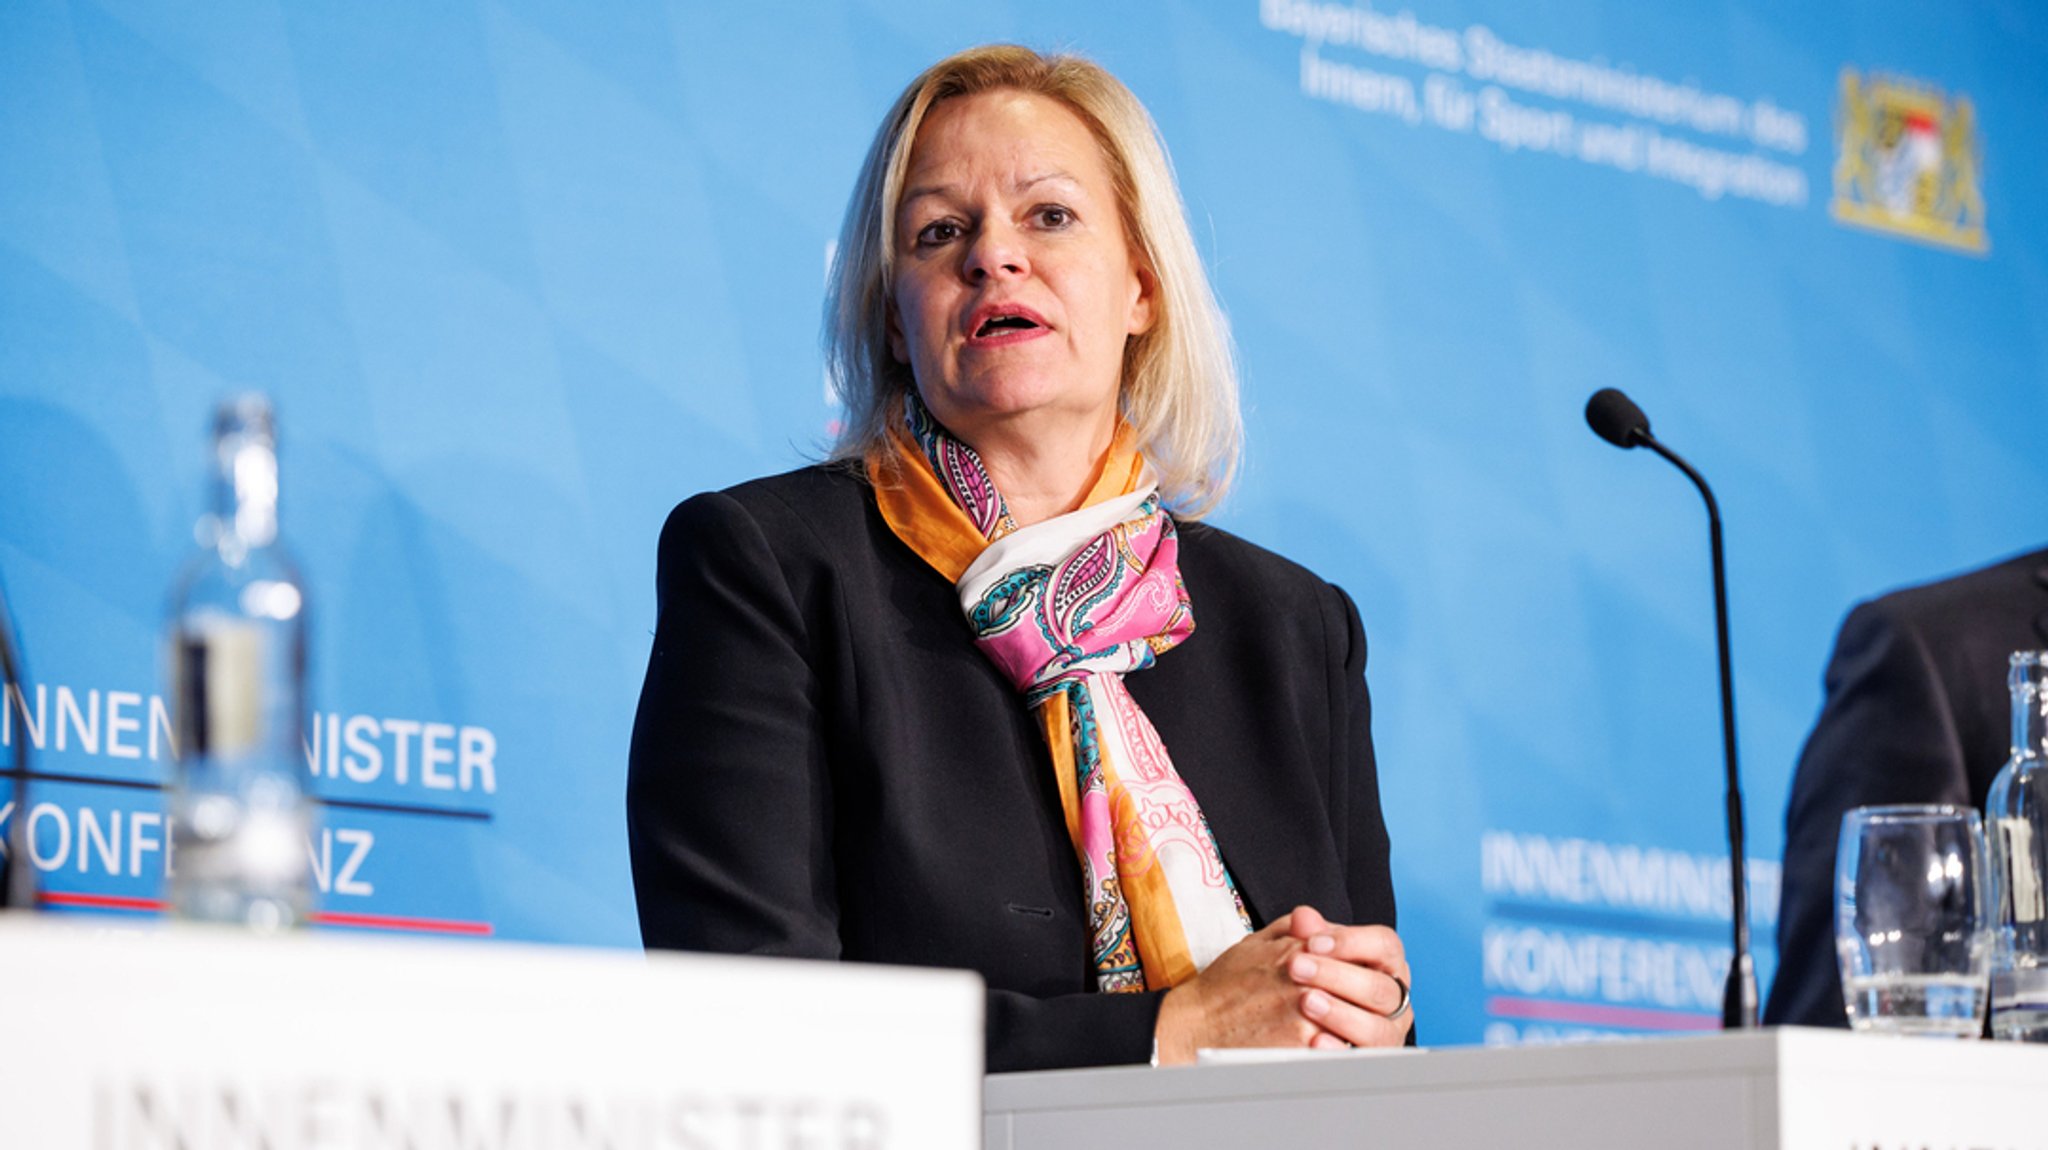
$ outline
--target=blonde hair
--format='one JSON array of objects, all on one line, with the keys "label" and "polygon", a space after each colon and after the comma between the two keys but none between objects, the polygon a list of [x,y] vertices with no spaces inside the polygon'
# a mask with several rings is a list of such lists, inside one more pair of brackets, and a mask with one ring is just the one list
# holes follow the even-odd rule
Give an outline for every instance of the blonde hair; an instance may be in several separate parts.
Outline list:
[{"label": "blonde hair", "polygon": [[894,359],[888,337],[890,281],[894,271],[895,217],[918,129],[933,105],[947,99],[1005,88],[1054,98],[1079,116],[1101,146],[1133,254],[1155,281],[1155,322],[1127,343],[1119,403],[1139,445],[1158,473],[1163,500],[1179,517],[1194,519],[1216,508],[1235,477],[1243,441],[1236,366],[1228,331],[1189,230],[1169,158],[1148,113],[1128,88],[1097,64],[1074,55],[1045,55],[1016,45],[991,45],[967,50],[934,64],[907,87],[889,111],[869,149],[849,203],[833,263],[825,305],[825,351],[834,386],[847,411],[831,456],[848,461],[891,450],[887,429],[902,416],[903,395],[915,385],[910,367]]}]

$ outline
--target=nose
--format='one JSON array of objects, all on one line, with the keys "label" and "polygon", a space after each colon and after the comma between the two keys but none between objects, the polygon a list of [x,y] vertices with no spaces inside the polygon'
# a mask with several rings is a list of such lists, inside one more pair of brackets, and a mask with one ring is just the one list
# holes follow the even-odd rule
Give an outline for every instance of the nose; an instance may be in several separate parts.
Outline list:
[{"label": "nose", "polygon": [[978,283],[993,278],[1009,278],[1029,275],[1030,266],[1022,235],[1016,228],[1001,222],[989,222],[980,228],[967,248],[962,271],[967,280]]}]

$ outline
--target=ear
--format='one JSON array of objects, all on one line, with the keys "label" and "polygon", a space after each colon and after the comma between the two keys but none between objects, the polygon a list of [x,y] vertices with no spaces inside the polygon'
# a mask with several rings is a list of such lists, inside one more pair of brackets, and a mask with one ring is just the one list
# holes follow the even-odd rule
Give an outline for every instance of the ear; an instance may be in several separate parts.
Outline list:
[{"label": "ear", "polygon": [[1137,260],[1134,255],[1127,311],[1127,335],[1142,335],[1151,329],[1156,319],[1158,295],[1158,278],[1149,265]]},{"label": "ear", "polygon": [[887,334],[892,355],[898,363],[908,366],[910,362],[907,341],[902,330],[897,308],[892,299],[885,303],[886,325]]}]

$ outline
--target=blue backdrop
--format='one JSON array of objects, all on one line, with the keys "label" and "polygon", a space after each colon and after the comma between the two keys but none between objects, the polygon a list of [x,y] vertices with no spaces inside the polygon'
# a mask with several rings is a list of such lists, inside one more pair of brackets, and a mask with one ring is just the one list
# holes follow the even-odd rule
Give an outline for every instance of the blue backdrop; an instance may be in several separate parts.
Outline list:
[{"label": "blue backdrop", "polygon": [[627,740],[653,618],[653,540],[676,499],[814,458],[834,417],[816,344],[824,263],[861,151],[887,103],[912,74],[949,50],[997,38],[1087,52],[1127,80],[1158,118],[1243,357],[1251,450],[1243,484],[1218,522],[1309,565],[1357,596],[1371,637],[1375,730],[1420,1012],[1431,1042],[1522,1041],[1712,1025],[1727,921],[1713,636],[1703,511],[1678,474],[1595,441],[1579,416],[1591,390],[1625,386],[1716,484],[1724,507],[1760,941],[1769,940],[1784,795],[1835,625],[1854,599],[2037,545],[2048,533],[2048,465],[2041,459],[2048,23],[2021,3],[1461,2],[1381,8],[1278,0],[1126,7],[1079,3],[557,4],[526,0],[393,4],[11,0],[0,7],[0,566],[30,660],[0,736],[37,742],[52,780],[33,795],[37,861],[57,906],[147,914],[162,874],[159,620],[200,506],[206,414],[231,389],[275,395],[284,432],[285,530],[305,564],[313,606],[318,787],[333,804],[315,851],[332,924],[622,946],[636,943],[621,810]]}]

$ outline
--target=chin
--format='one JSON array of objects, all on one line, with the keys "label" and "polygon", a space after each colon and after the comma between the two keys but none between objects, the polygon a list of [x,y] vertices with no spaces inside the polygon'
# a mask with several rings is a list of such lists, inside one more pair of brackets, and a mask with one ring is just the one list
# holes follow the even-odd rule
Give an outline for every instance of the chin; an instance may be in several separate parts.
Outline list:
[{"label": "chin", "polygon": [[947,409],[970,419],[1000,419],[1040,412],[1065,411],[1079,418],[1105,405],[1113,407],[1116,402],[1114,388],[1093,396],[1067,382],[1065,378],[1032,372],[1006,375],[999,379],[979,380],[946,392],[940,400],[943,407],[931,403],[931,397],[927,396],[927,403],[942,420]]}]

